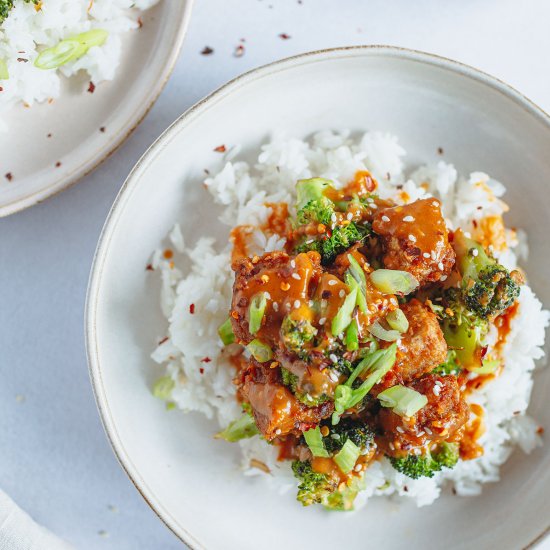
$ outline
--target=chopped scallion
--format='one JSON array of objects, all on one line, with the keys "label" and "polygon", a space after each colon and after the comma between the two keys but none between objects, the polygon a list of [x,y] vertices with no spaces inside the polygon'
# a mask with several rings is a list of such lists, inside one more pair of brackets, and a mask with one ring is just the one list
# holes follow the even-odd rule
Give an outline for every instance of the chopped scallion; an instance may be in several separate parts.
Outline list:
[{"label": "chopped scallion", "polygon": [[273,355],[271,348],[260,340],[258,339],[254,339],[246,346],[248,350],[255,359],[260,362],[266,362],[272,359]]},{"label": "chopped scallion", "polygon": [[314,457],[328,457],[330,456],[324,446],[323,439],[320,430],[319,425],[314,429],[310,429],[303,432],[304,437],[307,444],[310,450]]},{"label": "chopped scallion", "polygon": [[397,330],[387,330],[377,321],[368,328],[368,330],[371,334],[380,340],[385,341],[392,342],[398,340],[402,334]]},{"label": "chopped scallion", "polygon": [[380,392],[377,397],[383,407],[391,408],[393,412],[401,416],[411,417],[415,414],[427,404],[428,400],[426,396],[412,389],[402,385],[397,385]]},{"label": "chopped scallion", "polygon": [[351,439],[347,439],[347,440],[339,452],[334,456],[334,460],[340,469],[345,475],[352,471],[360,455],[360,448],[351,441]]},{"label": "chopped scallion", "polygon": [[235,341],[235,336],[233,331],[231,321],[229,317],[218,329],[218,333],[223,344],[225,345],[229,345]]},{"label": "chopped scallion", "polygon": [[409,327],[409,323],[407,318],[401,309],[397,309],[392,311],[386,316],[386,320],[389,326],[393,329],[403,333],[407,332]]},{"label": "chopped scallion", "polygon": [[405,271],[385,269],[380,269],[373,271],[370,275],[370,280],[379,291],[385,294],[397,294],[406,295],[411,293],[417,288],[419,283],[416,278],[409,273]]},{"label": "chopped scallion", "polygon": [[487,374],[491,374],[497,371],[500,365],[500,361],[496,360],[483,360],[481,367],[471,368],[467,369],[471,372],[484,375]]},{"label": "chopped scallion", "polygon": [[5,80],[9,79],[9,72],[7,62],[4,60],[0,59],[0,80]]},{"label": "chopped scallion", "polygon": [[357,350],[359,346],[358,329],[357,321],[354,318],[349,325],[346,330],[345,339],[346,347],[348,351],[353,351]]},{"label": "chopped scallion", "polygon": [[249,331],[253,336],[259,331],[265,311],[267,303],[267,298],[265,292],[260,292],[252,297],[249,308]]},{"label": "chopped scallion", "polygon": [[361,288],[364,293],[366,292],[366,278],[365,273],[363,269],[360,265],[358,261],[350,254],[348,254],[348,259],[350,263],[349,271],[353,277],[359,284]]},{"label": "chopped scallion", "polygon": [[249,413],[245,412],[240,418],[230,423],[228,427],[224,430],[215,435],[215,438],[223,439],[229,442],[235,442],[243,439],[252,437],[255,435],[260,434],[253,416]]},{"label": "chopped scallion", "polygon": [[165,376],[158,379],[153,386],[152,393],[155,397],[163,400],[167,400],[171,398],[171,393],[175,386],[174,380],[169,376]]},{"label": "chopped scallion", "polygon": [[351,322],[352,318],[352,314],[356,304],[358,287],[354,287],[346,297],[342,305],[335,316],[332,321],[331,330],[333,336],[337,336],[345,330]]}]

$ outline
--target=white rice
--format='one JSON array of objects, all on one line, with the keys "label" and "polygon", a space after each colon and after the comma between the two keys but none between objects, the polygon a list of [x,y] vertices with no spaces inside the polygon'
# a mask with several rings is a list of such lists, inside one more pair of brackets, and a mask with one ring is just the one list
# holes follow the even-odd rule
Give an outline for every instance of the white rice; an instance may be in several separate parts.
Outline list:
[{"label": "white rice", "polygon": [[[319,176],[331,179],[341,187],[359,170],[369,170],[379,181],[378,193],[399,203],[433,195],[443,201],[444,214],[450,227],[473,231],[473,221],[488,214],[499,215],[508,209],[500,199],[505,190],[503,185],[480,172],[461,178],[453,166],[442,161],[432,166],[423,166],[406,176],[403,160],[405,153],[394,136],[378,133],[366,133],[359,139],[353,139],[348,132],[322,131],[306,141],[278,136],[263,147],[254,166],[235,160],[227,160],[217,174],[207,179],[206,184],[215,202],[223,206],[221,221],[230,226],[241,224],[261,225],[270,211],[264,203],[286,202],[293,205],[295,184],[298,179]],[[233,370],[228,363],[217,334],[217,328],[226,319],[230,305],[234,276],[230,268],[230,246],[218,247],[212,239],[202,238],[192,247],[185,247],[180,228],[176,225],[169,238],[177,253],[172,261],[163,259],[160,250],[153,255],[152,266],[160,271],[162,282],[161,306],[169,322],[168,339],[157,348],[151,357],[164,367],[176,383],[171,398],[183,411],[199,410],[225,427],[240,414],[232,381]],[[442,471],[433,478],[410,479],[394,470],[386,459],[371,464],[364,474],[364,491],[357,497],[356,508],[373,495],[397,495],[414,499],[419,506],[430,504],[439,496],[442,486],[450,484],[458,495],[479,495],[482,483],[498,481],[500,467],[507,459],[516,445],[528,453],[542,443],[536,422],[526,414],[531,392],[535,361],[544,355],[542,348],[550,316],[527,285],[521,291],[519,313],[515,318],[504,350],[505,364],[502,375],[472,395],[471,399],[484,407],[486,431],[478,441],[484,448],[483,457],[469,461],[462,461],[452,470]],[[256,437],[239,442],[243,453],[242,467],[244,474],[262,476],[265,482],[286,490],[297,487],[288,462],[277,462],[275,449]],[[515,267],[519,255],[527,252],[525,235],[507,230],[507,249],[497,253],[508,267]],[[255,230],[250,239],[249,252],[258,254],[283,247],[284,238]],[[250,467],[252,457],[268,465],[273,475],[266,475],[262,470]],[[184,276],[178,267],[185,256],[192,267]],[[193,303],[194,314],[189,313]]]},{"label": "white rice", "polygon": [[[3,89],[0,93],[0,131],[6,130],[3,113],[13,106],[22,102],[27,106],[59,97],[62,76],[69,77],[81,70],[86,71],[94,85],[114,78],[121,56],[121,38],[123,34],[138,27],[140,10],[144,10],[156,4],[158,0],[44,0],[41,9],[37,12],[34,4],[16,0],[15,5],[0,28],[0,59],[8,64],[9,80],[0,80],[0,85]],[[84,56],[57,69],[43,70],[34,66],[35,59],[43,49],[54,46],[62,40],[93,29],[104,29],[110,33],[105,45],[91,48]]]}]

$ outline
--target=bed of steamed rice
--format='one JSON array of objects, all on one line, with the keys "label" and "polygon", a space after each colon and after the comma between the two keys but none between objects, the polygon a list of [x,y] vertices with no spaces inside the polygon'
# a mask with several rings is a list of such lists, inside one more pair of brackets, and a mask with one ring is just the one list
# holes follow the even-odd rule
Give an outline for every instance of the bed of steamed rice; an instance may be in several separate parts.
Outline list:
[{"label": "bed of steamed rice", "polygon": [[[403,161],[405,153],[394,136],[370,132],[355,140],[346,132],[323,131],[306,141],[278,137],[262,147],[255,166],[226,157],[223,169],[205,181],[214,201],[223,206],[221,221],[230,227],[240,224],[263,225],[269,212],[264,203],[286,202],[293,205],[295,183],[298,179],[319,176],[333,180],[336,186],[343,186],[359,170],[369,170],[379,181],[378,195],[398,202],[411,201],[429,195],[441,198],[448,227],[471,228],[472,221],[483,216],[503,214],[507,207],[499,198],[506,192],[504,186],[480,171],[462,178],[452,165],[442,161],[432,166],[423,166],[407,174]],[[200,411],[223,427],[240,415],[232,380],[233,372],[223,352],[216,330],[228,315],[234,277],[230,267],[230,244],[219,245],[209,238],[201,238],[192,248],[185,245],[180,226],[176,225],[167,239],[177,254],[173,260],[164,259],[160,249],[153,254],[152,264],[162,277],[161,308],[169,322],[168,337],[152,354],[153,359],[164,367],[176,384],[170,399],[185,411]],[[542,348],[550,315],[526,284],[520,293],[520,305],[504,349],[505,365],[501,375],[471,396],[471,401],[484,406],[486,430],[479,441],[484,448],[483,457],[469,461],[461,461],[454,469],[440,472],[433,478],[410,479],[394,470],[386,459],[373,463],[364,474],[364,489],[355,501],[358,508],[372,495],[398,495],[414,499],[419,506],[430,504],[438,497],[443,486],[452,486],[458,495],[479,495],[482,483],[498,481],[500,468],[517,445],[527,454],[541,443],[537,423],[526,414],[531,392],[535,361],[544,355]],[[297,487],[288,463],[276,461],[276,450],[258,437],[240,441],[243,474],[262,476],[265,482],[285,491]],[[506,230],[508,248],[498,255],[501,263],[512,269],[528,252],[523,233]],[[250,252],[258,254],[281,248],[285,240],[257,229],[251,237]],[[249,467],[253,457],[267,465],[273,475],[266,475],[261,469]],[[184,257],[191,262],[191,269],[185,274],[177,267]],[[208,356],[212,362],[200,361]]]},{"label": "bed of steamed rice", "polygon": [[[36,11],[34,4],[17,0],[8,17],[0,27],[0,59],[7,62],[9,79],[0,81],[3,90],[0,94],[0,131],[6,129],[2,122],[2,114],[20,101],[28,105],[58,97],[60,93],[61,76],[69,77],[81,70],[86,71],[94,84],[114,78],[121,56],[121,37],[127,31],[138,28],[139,12],[156,4],[159,0],[44,0],[40,10]],[[91,48],[81,59],[70,62],[56,70],[42,70],[34,67],[34,60],[42,49],[54,46],[64,39],[95,28],[100,28],[109,31],[109,36],[104,46]],[[17,59],[29,60],[24,63]]]}]

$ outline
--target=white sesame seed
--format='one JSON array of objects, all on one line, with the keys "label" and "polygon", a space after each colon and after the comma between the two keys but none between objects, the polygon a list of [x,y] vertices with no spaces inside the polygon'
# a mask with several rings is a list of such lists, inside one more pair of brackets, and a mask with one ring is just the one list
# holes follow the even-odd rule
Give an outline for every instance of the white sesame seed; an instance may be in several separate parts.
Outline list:
[{"label": "white sesame seed", "polygon": [[286,302],[285,307],[288,310],[290,310],[291,306],[289,302]]},{"label": "white sesame seed", "polygon": [[436,201],[433,201],[432,204],[434,207],[438,207],[439,205],[440,204]]},{"label": "white sesame seed", "polygon": [[426,426],[425,431],[426,433],[430,435],[432,435],[432,431],[428,428]]},{"label": "white sesame seed", "polygon": [[314,242],[314,239],[309,239],[305,242],[308,244],[310,244]]},{"label": "white sesame seed", "polygon": [[276,435],[280,435],[282,433],[280,428],[277,428],[275,431]]},{"label": "white sesame seed", "polygon": [[337,374],[333,371],[330,371],[329,374],[330,379],[334,382],[338,382],[339,379]]},{"label": "white sesame seed", "polygon": [[362,466],[361,464],[357,464],[354,469],[356,473],[357,472],[358,472],[362,470]]},{"label": "white sesame seed", "polygon": [[324,299],[322,299],[321,302],[321,306],[322,308],[326,308],[328,304],[328,301]]},{"label": "white sesame seed", "polygon": [[337,363],[338,361],[338,357],[333,353],[332,352],[329,356],[329,358],[333,363]]},{"label": "white sesame seed", "polygon": [[331,438],[337,440],[341,439],[340,438],[340,435],[336,433],[332,433],[334,434],[331,434]]},{"label": "white sesame seed", "polygon": [[381,221],[388,222],[390,221],[390,218],[388,216],[384,215],[383,215],[381,219],[383,220]]},{"label": "white sesame seed", "polygon": [[414,454],[418,456],[421,454],[421,450],[417,448],[414,449]]},{"label": "white sesame seed", "polygon": [[300,307],[300,302],[299,300],[295,300],[294,302],[294,306],[296,309]]},{"label": "white sesame seed", "polygon": [[432,250],[430,254],[433,261],[434,259],[434,262],[437,258],[436,252]]},{"label": "white sesame seed", "polygon": [[301,278],[299,274],[295,272],[296,273],[292,273],[291,277],[297,280],[301,280]]},{"label": "white sesame seed", "polygon": [[290,264],[293,269],[297,266],[296,265],[295,260],[291,260]]},{"label": "white sesame seed", "polygon": [[313,300],[309,300],[308,305],[310,306],[308,307],[313,307],[314,305],[314,304]]},{"label": "white sesame seed", "polygon": [[464,234],[467,238],[471,238],[471,233],[469,232],[464,232]]},{"label": "white sesame seed", "polygon": [[324,325],[326,321],[326,319],[327,318],[323,317],[319,319],[319,323],[320,325]]},{"label": "white sesame seed", "polygon": [[417,434],[418,437],[424,436],[422,435],[425,435],[425,432],[423,431],[419,432]]},{"label": "white sesame seed", "polygon": [[271,297],[270,293],[266,291],[265,293],[264,291],[264,295],[268,301],[269,299],[270,301]]},{"label": "white sesame seed", "polygon": [[430,254],[426,252],[424,254],[423,252],[423,257],[426,258],[430,258]]},{"label": "white sesame seed", "polygon": [[337,218],[335,213],[334,212],[331,216],[331,220],[332,222],[336,222]]},{"label": "white sesame seed", "polygon": [[462,385],[460,388],[460,392],[461,390],[462,392],[466,390],[466,385]]},{"label": "white sesame seed", "polygon": [[398,305],[397,299],[395,297],[391,297],[390,300],[389,300],[392,305]]},{"label": "white sesame seed", "polygon": [[445,267],[444,269],[444,264],[441,262],[439,262],[438,265],[439,270],[444,271]]},{"label": "white sesame seed", "polygon": [[442,382],[440,380],[436,380],[435,382],[435,386],[436,385],[440,387],[442,386]]},{"label": "white sesame seed", "polygon": [[405,433],[405,430],[401,427],[399,426],[395,429],[400,433]]},{"label": "white sesame seed", "polygon": [[353,215],[351,212],[347,214],[346,218],[351,221],[353,217]]},{"label": "white sesame seed", "polygon": [[440,281],[444,282],[448,277],[447,275],[442,275],[440,279]]},{"label": "white sesame seed", "polygon": [[403,218],[403,222],[411,222],[415,221],[415,218],[412,216],[408,215]]},{"label": "white sesame seed", "polygon": [[346,293],[344,289],[341,289],[339,292],[339,297],[341,298],[345,297]]},{"label": "white sesame seed", "polygon": [[472,252],[472,254],[474,257],[478,256],[479,252],[477,249],[473,249]]},{"label": "white sesame seed", "polygon": [[378,207],[378,205],[373,202],[374,203],[370,203],[369,206],[372,209],[377,209]]},{"label": "white sesame seed", "polygon": [[332,279],[328,281],[328,285],[331,286],[333,286],[337,284],[337,281],[334,279]]},{"label": "white sesame seed", "polygon": [[279,311],[279,304],[277,302],[273,302],[272,306],[274,311],[277,312]]},{"label": "white sesame seed", "polygon": [[441,388],[439,386],[435,385],[434,385],[432,390],[434,394],[434,395],[439,396],[440,394]]},{"label": "white sesame seed", "polygon": [[415,236],[411,234],[409,234],[408,237],[409,240],[414,243],[417,240]]},{"label": "white sesame seed", "polygon": [[390,441],[389,446],[391,450],[395,450],[395,447],[393,443],[391,442]]}]

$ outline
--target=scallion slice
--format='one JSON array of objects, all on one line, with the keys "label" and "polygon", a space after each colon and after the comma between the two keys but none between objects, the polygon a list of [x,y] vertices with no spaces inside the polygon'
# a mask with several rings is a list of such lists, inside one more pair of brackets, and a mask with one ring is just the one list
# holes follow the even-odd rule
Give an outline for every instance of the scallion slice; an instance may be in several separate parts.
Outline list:
[{"label": "scallion slice", "polygon": [[325,448],[319,426],[314,429],[310,429],[303,432],[304,438],[310,450],[314,457],[329,457],[329,454]]},{"label": "scallion slice", "polygon": [[249,413],[245,412],[240,418],[230,423],[228,427],[224,430],[215,435],[215,438],[223,439],[229,442],[233,442],[252,437],[260,433],[258,429],[253,416]]},{"label": "scallion slice", "polygon": [[349,271],[355,280],[359,283],[361,289],[365,294],[366,290],[366,278],[365,273],[363,269],[360,265],[358,261],[350,254],[348,254],[348,259],[350,263]]},{"label": "scallion slice", "polygon": [[346,297],[342,305],[335,316],[332,321],[331,330],[333,336],[337,336],[345,330],[351,322],[352,318],[352,314],[356,304],[358,287],[354,287]]},{"label": "scallion slice", "polygon": [[417,288],[419,284],[416,278],[409,273],[405,271],[385,269],[379,269],[374,271],[370,275],[370,279],[374,286],[381,292],[385,294],[397,294],[406,295],[411,293]]},{"label": "scallion slice", "polygon": [[357,321],[354,318],[349,325],[346,330],[345,339],[346,347],[348,351],[353,351],[357,350],[359,346],[358,329]]},{"label": "scallion slice", "polygon": [[249,308],[249,331],[253,336],[260,330],[261,324],[265,311],[267,303],[267,298],[265,292],[260,292],[252,297],[251,302]]},{"label": "scallion slice", "polygon": [[223,324],[219,326],[218,331],[221,340],[224,345],[229,345],[235,342],[235,335],[233,331],[231,321],[229,317]]},{"label": "scallion slice", "polygon": [[0,59],[0,80],[5,80],[9,79],[9,73],[8,66],[6,61],[2,59]]},{"label": "scallion slice", "polygon": [[428,400],[426,396],[412,389],[402,385],[397,385],[380,392],[377,397],[383,407],[391,408],[393,412],[401,416],[411,417],[415,414],[427,404]]},{"label": "scallion slice", "polygon": [[352,471],[360,455],[360,448],[351,441],[351,439],[347,439],[347,440],[339,452],[334,456],[334,460],[340,469],[345,475]]},{"label": "scallion slice", "polygon": [[165,376],[158,379],[153,386],[152,391],[153,396],[162,400],[168,400],[171,396],[172,391],[175,387],[175,383],[173,379],[169,376]]},{"label": "scallion slice", "polygon": [[407,332],[409,327],[409,323],[407,318],[401,309],[397,309],[392,311],[386,316],[386,320],[389,326],[393,329],[403,333]]},{"label": "scallion slice", "polygon": [[258,339],[254,339],[246,346],[248,350],[255,359],[260,362],[266,362],[272,359],[273,355],[271,348],[260,340]]},{"label": "scallion slice", "polygon": [[365,293],[362,290],[360,285],[357,281],[351,274],[348,269],[345,275],[345,281],[347,285],[351,288],[357,288],[357,298],[356,303],[359,308],[363,313],[367,313],[367,305]]},{"label": "scallion slice", "polygon": [[500,365],[500,361],[496,360],[483,360],[481,367],[471,368],[467,369],[471,372],[484,375],[489,374],[495,373],[498,369]]},{"label": "scallion slice", "polygon": [[367,329],[371,334],[380,340],[385,341],[392,342],[398,340],[402,334],[397,330],[388,330],[383,327],[377,320]]},{"label": "scallion slice", "polygon": [[61,41],[54,46],[44,50],[39,54],[34,63],[37,68],[45,70],[55,69],[86,54],[91,47],[103,45],[107,39],[108,35],[107,31],[100,29],[95,29]]}]

